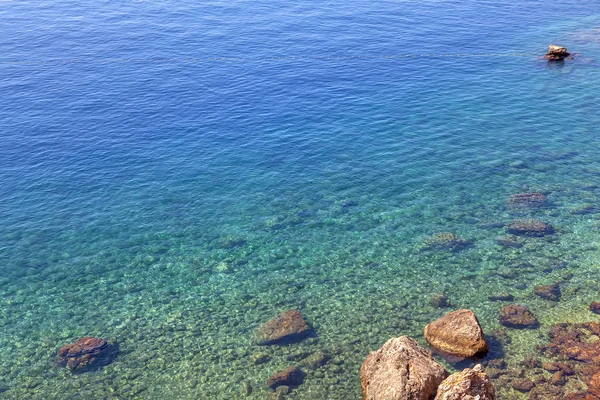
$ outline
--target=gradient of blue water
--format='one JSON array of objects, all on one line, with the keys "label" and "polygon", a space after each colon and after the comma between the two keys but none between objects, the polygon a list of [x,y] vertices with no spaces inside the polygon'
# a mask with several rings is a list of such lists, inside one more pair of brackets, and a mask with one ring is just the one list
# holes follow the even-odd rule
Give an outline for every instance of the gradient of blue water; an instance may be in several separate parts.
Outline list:
[{"label": "gradient of blue water", "polygon": [[[38,304],[28,286],[32,282],[43,282],[63,270],[66,287],[49,285],[45,308],[36,308],[32,336],[72,320],[51,296],[64,294],[80,273],[82,285],[100,279],[106,271],[119,269],[143,252],[140,248],[157,246],[156,255],[193,249],[206,266],[225,257],[215,243],[225,235],[241,236],[253,246],[249,253],[272,252],[284,243],[307,248],[287,261],[305,265],[324,255],[310,253],[314,242],[351,251],[352,241],[394,240],[412,245],[436,230],[466,230],[470,221],[460,221],[450,228],[440,214],[458,206],[483,219],[486,206],[525,185],[533,186],[564,172],[558,164],[553,173],[514,177],[500,170],[496,162],[545,162],[571,150],[579,155],[579,164],[594,161],[598,153],[599,36],[594,33],[600,18],[597,1],[480,1],[283,2],[101,1],[90,4],[68,1],[8,1],[0,4],[0,269],[12,296],[24,287],[24,303]],[[533,57],[441,59],[305,60],[273,62],[209,62],[99,63],[101,59],[381,55],[423,53],[538,53],[554,41],[583,53],[585,59],[554,68]],[[249,292],[255,292],[272,271],[249,254],[251,268],[238,268],[236,279],[248,279]],[[5,61],[38,61],[56,59],[81,59],[80,63],[40,65],[1,64]],[[408,212],[389,226],[377,217],[398,208]],[[24,327],[8,316],[3,328],[15,334]],[[90,329],[104,317],[97,315],[79,321]],[[89,306],[80,297],[72,306],[84,309]],[[147,295],[160,295],[144,285]]]}]

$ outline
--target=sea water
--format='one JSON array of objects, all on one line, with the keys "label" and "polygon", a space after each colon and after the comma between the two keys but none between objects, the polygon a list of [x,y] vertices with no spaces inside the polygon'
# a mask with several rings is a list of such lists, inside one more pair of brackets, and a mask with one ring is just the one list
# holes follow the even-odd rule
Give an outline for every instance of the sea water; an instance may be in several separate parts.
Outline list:
[{"label": "sea water", "polygon": [[[598,320],[586,308],[597,299],[600,262],[600,9],[598,1],[298,1],[98,1],[94,2],[6,0],[0,3],[0,395],[7,399],[264,399],[270,394],[265,382],[270,375],[319,350],[331,358],[288,395],[289,399],[360,399],[359,368],[366,355],[393,336],[408,335],[422,341],[422,328],[451,309],[472,308],[487,333],[499,329],[498,312],[505,303],[487,299],[490,294],[508,292],[533,311],[542,324],[537,331],[507,330],[512,340],[501,351],[508,365],[516,365],[546,340],[549,328],[556,322]],[[75,374],[55,364],[56,349],[86,335],[117,341],[121,352],[112,363],[94,372]],[[300,309],[317,335],[289,346],[259,346],[254,337],[255,328],[286,309]],[[502,247],[496,240],[507,235],[504,225],[518,218],[535,218],[554,225],[556,234],[540,238],[519,238],[519,247]],[[546,194],[550,206],[532,210],[512,210],[506,203],[511,194],[535,191]],[[441,232],[453,232],[472,244],[459,252],[426,248],[429,238]],[[576,57],[563,63],[549,63],[539,57],[551,43],[567,46]],[[562,300],[553,303],[533,295],[535,285],[561,284]],[[450,307],[436,308],[431,297],[444,292]],[[499,388],[502,395],[516,395],[509,389]]]}]

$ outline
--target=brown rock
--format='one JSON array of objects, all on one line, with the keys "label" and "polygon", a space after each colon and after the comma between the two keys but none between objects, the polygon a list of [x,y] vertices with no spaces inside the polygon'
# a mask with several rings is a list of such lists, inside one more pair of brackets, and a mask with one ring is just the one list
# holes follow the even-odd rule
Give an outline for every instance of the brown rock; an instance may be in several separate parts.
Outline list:
[{"label": "brown rock", "polygon": [[488,345],[480,325],[476,316],[471,310],[465,309],[462,309],[452,312],[429,324],[424,329],[424,335],[426,340],[432,348],[444,355],[448,355],[458,357],[463,359],[475,356],[484,356],[488,351]]},{"label": "brown rock", "polygon": [[550,45],[549,50],[546,54],[544,58],[548,59],[550,61],[561,61],[570,56],[570,53],[568,52],[566,47],[559,46],[555,45]]},{"label": "brown rock", "polygon": [[454,373],[443,381],[438,388],[435,400],[457,400],[468,399],[491,400],[495,400],[495,390],[490,379],[484,371],[481,365],[477,365],[472,369],[467,368],[461,372]]},{"label": "brown rock", "polygon": [[401,336],[387,341],[380,349],[369,354],[361,367],[360,372],[364,397],[368,400],[429,400],[435,397],[438,386],[449,374],[443,367],[436,362],[429,351],[420,347],[416,341],[406,336]]},{"label": "brown rock", "polygon": [[507,225],[507,231],[512,234],[526,236],[539,237],[552,234],[554,233],[554,227],[547,223],[532,219],[525,219],[523,220],[517,220],[512,222]]},{"label": "brown rock", "polygon": [[463,249],[469,246],[470,242],[455,234],[450,232],[442,232],[434,235],[425,241],[422,248],[424,250],[439,250],[458,251]]},{"label": "brown rock", "polygon": [[538,192],[531,192],[529,193],[520,193],[511,195],[508,200],[508,204],[513,208],[533,208],[542,207],[547,205],[548,201],[547,197],[543,194]]},{"label": "brown rock", "polygon": [[284,386],[293,387],[297,386],[303,383],[304,378],[306,375],[301,369],[295,366],[290,366],[284,370],[274,373],[267,381],[267,386],[273,389],[275,389],[280,386]]},{"label": "brown rock", "polygon": [[568,364],[564,362],[545,362],[547,363],[543,363],[542,368],[547,371],[550,372],[555,372],[560,371],[564,373],[566,375],[572,375],[575,373],[572,367]]},{"label": "brown rock", "polygon": [[565,374],[561,371],[558,371],[554,373],[551,378],[551,382],[553,385],[557,385],[560,386],[564,385],[566,381],[564,375]]},{"label": "brown rock", "polygon": [[513,388],[514,389],[521,392],[528,392],[532,390],[535,386],[534,382],[527,378],[523,378],[519,379],[513,380],[511,384]]},{"label": "brown rock", "polygon": [[540,367],[541,363],[540,363],[539,359],[533,356],[526,356],[528,357],[524,358],[521,364],[522,365],[528,369],[532,369]]},{"label": "brown rock", "polygon": [[[587,385],[587,391],[580,392],[570,397],[574,399],[579,398],[583,399],[592,396],[597,396],[592,398],[600,398],[600,324],[593,322],[588,323],[570,324],[567,323],[557,324],[552,327],[550,334],[551,340],[547,345],[542,347],[541,350],[552,356],[565,360],[567,365],[567,368],[561,366],[560,371],[563,375],[567,375],[574,370],[579,379]],[[545,363],[544,368],[549,367],[554,369],[555,365],[546,365]]]},{"label": "brown rock", "polygon": [[115,345],[110,345],[105,339],[90,337],[84,337],[79,339],[75,342],[61,347],[57,353],[56,362],[60,365],[66,366],[69,370],[82,372],[106,365],[113,360],[117,353],[117,349]]},{"label": "brown rock", "polygon": [[300,311],[296,310],[289,310],[283,312],[276,317],[272,319],[260,326],[257,332],[257,338],[260,344],[285,344],[300,341],[311,334],[312,330],[302,315]]},{"label": "brown rock", "polygon": [[502,307],[500,314],[500,323],[505,326],[520,329],[527,328],[531,329],[539,327],[538,321],[527,307],[522,305],[513,304]]},{"label": "brown rock", "polygon": [[557,283],[552,285],[540,286],[536,286],[534,289],[534,293],[540,297],[547,300],[556,301],[560,300],[561,293],[559,284]]},{"label": "brown rock", "polygon": [[529,396],[529,400],[564,400],[564,391],[562,387],[557,386],[549,384],[541,384],[543,385],[538,385],[530,391]]},{"label": "brown rock", "polygon": [[598,400],[598,397],[590,393],[569,393],[565,398],[565,400]]},{"label": "brown rock", "polygon": [[600,314],[600,302],[592,302],[589,307],[590,311],[591,311],[596,314]]}]

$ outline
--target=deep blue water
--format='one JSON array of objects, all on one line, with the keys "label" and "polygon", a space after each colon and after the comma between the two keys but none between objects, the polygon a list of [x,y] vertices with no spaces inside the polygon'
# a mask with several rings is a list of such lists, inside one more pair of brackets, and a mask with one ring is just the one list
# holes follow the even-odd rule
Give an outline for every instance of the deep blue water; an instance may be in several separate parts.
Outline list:
[{"label": "deep blue water", "polygon": [[[423,325],[443,312],[428,305],[428,294],[445,291],[456,306],[471,307],[491,329],[496,325],[498,304],[486,303],[489,291],[513,290],[552,322],[576,313],[571,310],[594,296],[592,282],[600,238],[595,213],[578,213],[578,207],[597,203],[600,156],[600,7],[597,1],[476,1],[282,2],[100,1],[88,4],[69,1],[6,1],[0,3],[0,328],[0,396],[12,398],[242,398],[240,382],[248,381],[254,389],[248,398],[266,397],[265,378],[301,356],[322,348],[332,353],[334,361],[312,374],[289,398],[360,398],[359,366],[365,355],[393,335],[419,335]],[[558,241],[530,241],[523,250],[502,250],[494,240],[504,233],[500,223],[516,218],[505,205],[509,194],[535,189],[547,193],[554,207],[534,215],[559,227]],[[530,295],[531,289],[493,275],[495,270],[523,258],[537,266],[526,280],[541,282],[560,278],[561,271],[547,273],[547,264],[558,259],[570,261],[574,293],[557,312]],[[52,365],[56,348],[87,334],[109,338],[121,343],[122,354],[101,372],[76,375]],[[317,337],[294,347],[265,349],[253,343],[252,334],[257,325],[288,308],[300,308],[317,331]],[[434,233],[453,231],[475,242],[461,253],[425,254],[419,246]],[[542,51],[555,42],[578,52],[574,60],[553,66],[536,56],[511,56]],[[268,352],[272,361],[257,366],[250,360],[256,353]],[[512,54],[508,56],[455,57],[459,54]],[[208,58],[246,58],[238,61],[204,61]],[[454,57],[423,57],[437,52]]]}]

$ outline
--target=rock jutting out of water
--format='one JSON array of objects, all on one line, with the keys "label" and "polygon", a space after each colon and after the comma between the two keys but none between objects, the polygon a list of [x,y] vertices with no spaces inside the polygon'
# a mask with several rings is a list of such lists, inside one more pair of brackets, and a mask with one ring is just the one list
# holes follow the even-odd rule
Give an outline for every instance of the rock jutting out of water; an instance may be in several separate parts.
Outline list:
[{"label": "rock jutting out of water", "polygon": [[560,287],[558,283],[552,284],[554,285],[536,286],[534,289],[534,293],[540,297],[547,300],[554,301],[559,301],[561,294]]},{"label": "rock jutting out of water", "polygon": [[435,397],[439,384],[450,375],[441,365],[436,362],[430,351],[420,347],[416,341],[406,336],[389,339],[379,350],[370,353],[361,366],[360,373],[364,398],[370,400],[429,400]]},{"label": "rock jutting out of water", "polygon": [[483,370],[482,366],[478,364],[472,369],[467,368],[461,372],[457,372],[451,375],[442,382],[438,388],[435,400],[461,400],[466,399],[491,400],[495,400],[496,396],[494,387],[489,377]]},{"label": "rock jutting out of water", "polygon": [[512,234],[524,236],[539,237],[552,234],[555,232],[554,227],[550,224],[540,221],[533,219],[525,219],[521,220],[517,220],[512,222],[507,225],[507,231]]},{"label": "rock jutting out of water", "polygon": [[515,304],[511,304],[501,308],[500,314],[500,323],[505,326],[512,328],[516,328],[521,329],[525,328],[532,329],[536,328],[540,325],[537,320],[530,310],[526,306]]},{"label": "rock jutting out of water", "polygon": [[259,343],[264,345],[275,344],[287,344],[300,341],[313,333],[312,329],[306,321],[300,311],[296,310],[288,310],[281,313],[276,317],[268,321],[259,327],[256,333],[257,339]]},{"label": "rock jutting out of water", "polygon": [[273,389],[275,389],[280,386],[296,387],[303,383],[306,373],[299,368],[295,366],[291,366],[283,370],[276,372],[270,376],[266,383],[267,386]]},{"label": "rock jutting out of water", "polygon": [[88,371],[108,364],[117,356],[117,350],[115,345],[111,345],[105,339],[90,337],[83,337],[72,343],[61,347],[57,353],[56,362],[60,365],[65,366],[70,370],[80,372]]},{"label": "rock jutting out of water", "polygon": [[465,239],[454,233],[448,232],[442,232],[434,235],[428,239],[423,243],[422,250],[437,250],[458,251],[463,249],[469,246],[471,242]]},{"label": "rock jutting out of water", "polygon": [[428,324],[424,329],[424,335],[425,339],[433,349],[445,356],[452,358],[464,359],[476,356],[484,356],[488,351],[488,344],[486,340],[482,329],[476,316],[471,310],[465,309],[460,309],[447,314],[439,319]]},{"label": "rock jutting out of water", "polygon": [[554,45],[551,44],[548,51],[544,57],[550,61],[561,61],[567,58],[571,55],[567,50],[567,48],[565,47]]},{"label": "rock jutting out of water", "polygon": [[521,208],[535,208],[547,206],[548,202],[547,198],[544,194],[537,192],[532,192],[528,193],[520,193],[511,195],[508,200],[508,205],[512,208],[520,209]]}]

